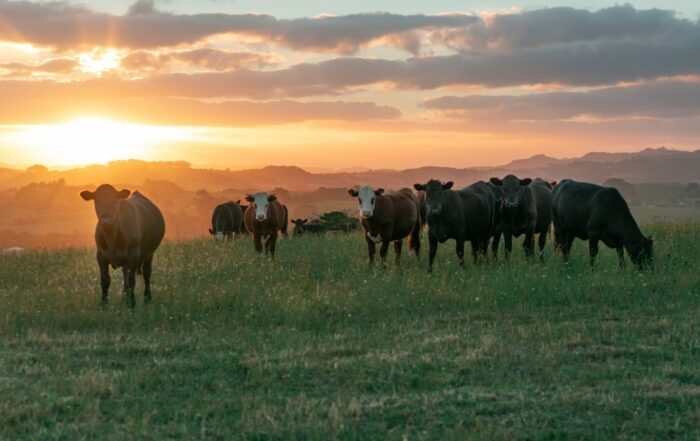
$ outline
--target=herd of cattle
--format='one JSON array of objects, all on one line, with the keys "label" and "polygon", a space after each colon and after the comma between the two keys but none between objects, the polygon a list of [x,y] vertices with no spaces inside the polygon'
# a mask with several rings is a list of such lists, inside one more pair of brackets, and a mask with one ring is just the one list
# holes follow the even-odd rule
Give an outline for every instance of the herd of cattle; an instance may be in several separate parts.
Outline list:
[{"label": "herd of cattle", "polygon": [[[424,184],[414,184],[415,191],[408,188],[390,192],[366,186],[348,191],[358,202],[370,266],[374,261],[377,246],[384,267],[389,247],[393,242],[397,264],[401,255],[403,240],[407,237],[410,250],[420,257],[421,231],[428,225],[429,253],[428,272],[432,271],[438,245],[454,238],[460,266],[464,266],[464,250],[466,241],[470,243],[474,262],[485,256],[490,241],[493,255],[497,256],[500,241],[503,236],[506,259],[512,251],[512,238],[524,235],[523,247],[527,257],[535,255],[535,235],[542,260],[550,225],[554,225],[555,246],[567,260],[574,238],[589,240],[590,264],[594,263],[600,241],[617,250],[620,266],[624,265],[624,249],[639,268],[652,262],[653,240],[642,234],[625,201],[616,189],[567,179],[558,183],[509,175],[502,179],[492,177],[489,183],[481,181],[459,190],[453,190],[453,182],[444,183],[433,179]],[[98,219],[95,234],[98,264],[100,269],[103,304],[107,302],[110,279],[109,267],[122,269],[124,276],[124,290],[131,307],[135,304],[134,288],[136,275],[141,273],[145,281],[144,302],[151,300],[150,280],[154,253],[164,237],[165,223],[160,210],[140,192],[120,191],[105,183],[94,192],[83,191],[80,196],[87,201],[93,201]],[[287,237],[288,210],[274,195],[261,192],[246,196],[247,206],[237,202],[228,202],[215,207],[210,234],[221,239],[238,234],[251,234],[257,253],[268,252],[273,258],[279,233]],[[296,218],[294,235],[324,232],[324,227]]]}]

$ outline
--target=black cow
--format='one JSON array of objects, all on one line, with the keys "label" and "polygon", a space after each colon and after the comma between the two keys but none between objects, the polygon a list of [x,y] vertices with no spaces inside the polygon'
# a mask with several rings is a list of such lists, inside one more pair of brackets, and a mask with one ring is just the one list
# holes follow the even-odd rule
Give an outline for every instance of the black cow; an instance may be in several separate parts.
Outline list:
[{"label": "black cow", "polygon": [[491,178],[491,183],[499,188],[501,193],[500,228],[503,234],[505,245],[505,256],[508,257],[512,251],[512,236],[518,237],[523,233],[525,237],[523,247],[527,256],[532,256],[534,252],[534,238],[535,234],[539,235],[539,241],[540,259],[543,259],[543,253],[551,223],[551,187],[549,183],[539,179],[533,180],[529,178],[521,179],[511,174],[502,179]]},{"label": "black cow", "polygon": [[651,237],[645,237],[641,232],[630,211],[626,202],[617,189],[567,179],[560,182],[553,190],[553,215],[556,246],[562,251],[564,259],[567,261],[574,238],[578,238],[589,241],[590,262],[593,266],[598,250],[598,242],[601,241],[606,245],[617,250],[620,268],[624,266],[624,249],[626,249],[633,263],[641,268],[646,263],[651,263],[653,256],[653,241]]},{"label": "black cow", "polygon": [[102,303],[106,305],[111,280],[109,270],[110,264],[114,269],[122,268],[124,276],[124,291],[131,308],[136,304],[134,292],[136,273],[142,274],[145,282],[144,303],[151,301],[151,290],[150,283],[153,255],[165,235],[165,223],[161,212],[151,201],[139,192],[132,193],[128,190],[118,191],[109,184],[99,186],[95,192],[84,191],[79,194],[86,201],[93,201],[98,220],[95,233],[95,238],[97,249],[97,260],[101,274]]},{"label": "black cow", "polygon": [[314,223],[310,224],[308,223],[308,219],[295,219],[290,221],[295,225],[292,235],[293,237],[297,237],[301,236],[306,233],[320,235],[325,233],[326,229],[323,225]]},{"label": "black cow", "polygon": [[429,232],[429,243],[430,247],[428,272],[432,272],[433,262],[437,251],[438,243],[443,243],[450,239],[456,239],[456,253],[460,261],[460,266],[464,267],[464,244],[466,240],[471,243],[473,259],[475,263],[479,255],[485,254],[492,231],[492,227],[495,205],[495,200],[492,189],[485,182],[478,182],[470,186],[457,191],[451,190],[453,182],[444,183],[434,179],[425,184],[415,184],[414,188],[419,191],[424,191],[426,195],[427,217]]},{"label": "black cow", "polygon": [[212,216],[212,228],[209,229],[210,234],[220,240],[225,239],[231,239],[235,233],[240,232],[243,221],[243,212],[241,207],[238,202],[226,202],[215,207]]}]

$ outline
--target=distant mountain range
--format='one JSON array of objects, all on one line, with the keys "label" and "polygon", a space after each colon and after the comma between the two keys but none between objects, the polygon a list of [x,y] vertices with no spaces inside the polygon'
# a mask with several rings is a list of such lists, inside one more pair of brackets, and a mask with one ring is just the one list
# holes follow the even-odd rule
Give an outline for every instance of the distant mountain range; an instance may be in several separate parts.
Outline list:
[{"label": "distant mountain range", "polygon": [[521,177],[540,177],[550,180],[560,180],[566,178],[601,183],[612,177],[619,178],[635,183],[684,183],[700,181],[700,150],[690,152],[662,148],[649,148],[633,153],[592,152],[577,158],[558,159],[543,155],[536,155],[529,158],[515,160],[502,166],[465,168],[435,167],[424,167],[402,170],[365,170],[321,173],[312,173],[296,166],[270,166],[257,169],[239,170],[200,169],[183,162],[149,162],[133,160],[112,162],[106,165],[95,165],[58,171],[49,171],[37,166],[28,171],[0,167],[0,190],[20,187],[33,182],[48,182],[63,179],[68,185],[93,186],[106,182],[121,185],[137,186],[147,180],[156,181],[169,181],[186,190],[206,189],[212,191],[231,189],[244,191],[267,190],[282,188],[293,191],[306,191],[324,187],[330,188],[349,187],[364,184],[393,188],[409,186],[416,182],[424,182],[432,178],[455,181],[458,186],[467,185],[475,181],[513,173]]}]

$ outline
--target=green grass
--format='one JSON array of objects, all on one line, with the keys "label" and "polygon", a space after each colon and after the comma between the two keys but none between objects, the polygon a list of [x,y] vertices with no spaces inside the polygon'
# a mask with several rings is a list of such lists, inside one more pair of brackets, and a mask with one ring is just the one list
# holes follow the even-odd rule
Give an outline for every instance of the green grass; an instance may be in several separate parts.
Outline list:
[{"label": "green grass", "polygon": [[484,264],[459,270],[451,241],[439,250],[434,274],[406,254],[400,268],[367,270],[365,245],[359,234],[280,241],[276,262],[254,256],[250,239],[222,246],[208,240],[165,244],[157,254],[154,273],[154,303],[144,307],[141,295],[133,313],[121,301],[121,274],[114,276],[110,307],[99,309],[99,279],[92,248],[0,256],[0,439],[254,439],[258,440],[327,439],[698,439],[700,435],[700,223],[645,225],[643,231],[655,235],[656,271],[618,270],[614,251],[603,248],[596,269],[588,267],[587,246],[576,241],[570,265],[564,265],[548,246],[545,264],[526,262],[519,247],[510,264]]}]

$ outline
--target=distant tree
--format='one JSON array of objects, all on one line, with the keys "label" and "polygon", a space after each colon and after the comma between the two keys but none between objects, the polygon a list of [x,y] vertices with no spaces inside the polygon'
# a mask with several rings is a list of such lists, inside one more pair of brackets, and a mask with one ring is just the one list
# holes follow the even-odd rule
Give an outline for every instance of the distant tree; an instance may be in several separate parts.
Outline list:
[{"label": "distant tree", "polygon": [[47,173],[49,172],[48,168],[44,166],[39,164],[35,164],[27,168],[26,171],[32,173]]},{"label": "distant tree", "polygon": [[631,205],[639,205],[639,201],[638,194],[636,187],[632,184],[622,179],[616,178],[610,178],[603,184],[604,186],[616,188],[621,194],[626,201]]}]

